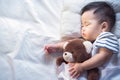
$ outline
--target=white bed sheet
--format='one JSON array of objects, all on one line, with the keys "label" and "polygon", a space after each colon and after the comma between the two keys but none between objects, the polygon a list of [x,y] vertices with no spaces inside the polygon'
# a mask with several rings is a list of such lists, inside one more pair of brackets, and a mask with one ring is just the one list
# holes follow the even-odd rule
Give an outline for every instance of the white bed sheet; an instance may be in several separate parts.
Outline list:
[{"label": "white bed sheet", "polygon": [[[1,45],[0,52],[0,65],[1,63],[0,70],[0,80],[57,80],[56,70],[55,61],[57,55],[55,54],[46,56],[43,49],[46,44],[58,41],[61,39],[61,14],[63,6],[63,0],[0,0],[0,47]],[[119,80],[120,75],[118,70],[114,70],[114,72],[108,75],[108,79],[104,79],[107,80]],[[120,38],[119,41],[120,43]]]},{"label": "white bed sheet", "polygon": [[1,63],[0,70],[0,80],[57,80],[55,65],[55,55],[52,55],[46,56],[43,49],[45,44],[60,40],[60,20],[62,5],[62,0],[0,0],[0,47],[1,45],[0,52],[0,65]]}]

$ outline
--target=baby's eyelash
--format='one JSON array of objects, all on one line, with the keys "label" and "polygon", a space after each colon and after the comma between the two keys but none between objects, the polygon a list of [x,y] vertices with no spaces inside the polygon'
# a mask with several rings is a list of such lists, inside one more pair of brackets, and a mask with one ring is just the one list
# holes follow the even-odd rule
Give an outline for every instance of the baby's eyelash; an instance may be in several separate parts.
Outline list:
[{"label": "baby's eyelash", "polygon": [[87,26],[89,26],[89,23],[88,23],[84,25],[81,25],[82,27]]},{"label": "baby's eyelash", "polygon": [[84,25],[80,26],[82,27],[86,27],[90,25],[89,24],[87,25],[82,26]]},{"label": "baby's eyelash", "polygon": [[87,27],[90,23],[87,23],[89,24],[86,24]]}]

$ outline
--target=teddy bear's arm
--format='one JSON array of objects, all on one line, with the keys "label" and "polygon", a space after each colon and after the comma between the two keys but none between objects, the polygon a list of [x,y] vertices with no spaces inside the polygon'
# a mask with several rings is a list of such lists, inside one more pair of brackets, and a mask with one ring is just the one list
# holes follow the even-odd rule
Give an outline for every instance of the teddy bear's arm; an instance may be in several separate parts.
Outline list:
[{"label": "teddy bear's arm", "polygon": [[68,63],[63,59],[64,58],[60,56],[60,57],[57,58],[56,61],[57,66],[60,66],[63,62]]}]

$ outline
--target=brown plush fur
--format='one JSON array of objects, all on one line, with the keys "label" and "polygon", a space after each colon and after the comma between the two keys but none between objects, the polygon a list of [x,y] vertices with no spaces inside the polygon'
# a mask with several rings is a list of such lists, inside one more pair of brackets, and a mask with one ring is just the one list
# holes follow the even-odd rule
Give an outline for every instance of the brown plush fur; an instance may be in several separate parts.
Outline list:
[{"label": "brown plush fur", "polygon": [[[81,63],[90,58],[91,57],[90,54],[87,53],[84,45],[83,44],[84,40],[82,39],[74,39],[70,41],[69,42],[65,48],[64,51],[64,52],[68,51],[66,52],[71,52],[74,59],[74,63],[77,63],[75,62],[80,63]],[[99,70],[98,68],[94,68],[87,71],[88,75],[87,73],[87,79],[90,80],[99,80],[100,75]],[[61,56],[57,58],[56,62],[57,66],[60,66],[63,62],[67,63],[69,63],[65,61],[63,57],[64,56]]]}]

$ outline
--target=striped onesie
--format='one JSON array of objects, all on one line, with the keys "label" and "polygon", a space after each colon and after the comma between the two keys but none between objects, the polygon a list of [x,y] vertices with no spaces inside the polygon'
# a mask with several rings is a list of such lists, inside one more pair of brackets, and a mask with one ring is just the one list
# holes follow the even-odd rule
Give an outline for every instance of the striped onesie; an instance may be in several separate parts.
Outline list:
[{"label": "striped onesie", "polygon": [[[93,49],[91,55],[92,53],[92,57],[93,56],[98,53],[98,49],[102,47],[102,48],[106,48],[112,51],[113,53],[113,54],[110,60],[106,63],[100,67],[99,68],[101,72],[101,79],[99,80],[108,80],[108,78],[109,80],[108,75],[110,78],[109,73],[114,72],[114,70],[118,68],[119,68],[118,64],[117,60],[118,61],[119,46],[118,40],[116,36],[110,32],[102,32],[97,38],[93,44]],[[116,73],[112,73],[114,74]],[[107,75],[107,79],[106,77]]]}]

